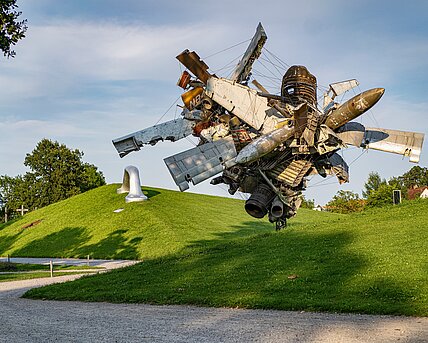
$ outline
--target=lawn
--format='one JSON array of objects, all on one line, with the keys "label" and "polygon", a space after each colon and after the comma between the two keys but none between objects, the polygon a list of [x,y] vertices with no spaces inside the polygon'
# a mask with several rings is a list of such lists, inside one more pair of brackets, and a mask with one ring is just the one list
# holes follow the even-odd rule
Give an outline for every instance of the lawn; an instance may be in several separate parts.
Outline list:
[{"label": "lawn", "polygon": [[[338,215],[305,210],[301,210],[286,230],[275,232],[264,222],[249,222],[248,226],[230,224],[234,230],[222,230],[213,235],[200,235],[199,239],[193,237],[178,251],[147,258],[143,263],[110,273],[87,277],[70,283],[54,285],[29,291],[25,297],[50,299],[165,304],[190,304],[205,306],[364,313],[427,316],[428,310],[428,201],[422,200],[351,215]],[[259,225],[260,231],[254,230]]]},{"label": "lawn", "polygon": [[[5,224],[0,224],[0,256],[41,257],[85,257],[108,259],[142,259],[159,257],[178,252],[192,242],[199,240],[214,240],[219,236],[227,235],[231,239],[253,234],[272,231],[272,225],[265,220],[257,220],[247,215],[244,209],[244,202],[240,200],[144,187],[143,191],[149,197],[148,201],[141,203],[124,203],[125,194],[116,194],[117,185],[107,185],[27,214],[21,219]],[[114,213],[116,209],[123,209],[120,213]]]}]

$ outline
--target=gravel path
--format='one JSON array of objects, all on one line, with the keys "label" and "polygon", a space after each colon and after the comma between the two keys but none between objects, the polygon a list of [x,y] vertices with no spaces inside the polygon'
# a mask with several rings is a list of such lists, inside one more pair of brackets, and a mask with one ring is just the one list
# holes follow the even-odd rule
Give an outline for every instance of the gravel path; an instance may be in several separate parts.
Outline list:
[{"label": "gravel path", "polygon": [[[35,279],[0,283],[0,342],[199,342],[347,342],[428,342],[428,318],[331,314],[296,312],[201,308],[186,306],[156,306],[136,304],[117,304],[45,301],[24,299],[19,297],[28,289],[58,282],[73,280],[81,276],[76,274],[51,278]],[[113,269],[136,263],[136,261],[91,260],[89,265]],[[54,259],[54,263],[78,265],[86,265],[87,260],[61,259]],[[11,262],[47,264],[51,259],[28,259],[14,258]]]},{"label": "gravel path", "polygon": [[9,261],[13,263],[34,264],[49,265],[51,260],[55,266],[56,265],[85,266],[98,267],[109,269],[113,269],[128,266],[133,264],[138,263],[138,261],[130,260],[112,260],[90,259],[91,260],[84,259],[62,258],[38,258],[16,257],[10,257],[9,259],[6,257],[0,257],[0,262],[5,262]]},{"label": "gravel path", "polygon": [[51,283],[75,279],[79,275],[69,275],[60,277],[0,283],[0,342],[199,342],[369,342],[428,342],[428,318],[356,315],[343,315],[299,312],[223,309],[203,308],[184,306],[156,306],[137,304],[122,304],[38,301],[19,298],[27,289]]}]

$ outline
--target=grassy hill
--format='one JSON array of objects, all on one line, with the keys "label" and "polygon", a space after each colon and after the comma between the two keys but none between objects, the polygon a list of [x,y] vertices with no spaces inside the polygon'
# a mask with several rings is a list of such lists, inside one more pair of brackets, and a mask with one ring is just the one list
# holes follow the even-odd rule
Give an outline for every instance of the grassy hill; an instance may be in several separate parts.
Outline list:
[{"label": "grassy hill", "polygon": [[[142,188],[150,200],[142,203],[124,203],[125,194],[116,194],[117,185],[107,185],[49,206],[25,215],[22,219],[4,224],[0,224],[0,256],[7,255],[33,257],[85,257],[89,255],[93,258],[143,259],[163,256],[177,252],[186,246],[200,240],[214,240],[220,236],[226,236],[231,239],[247,235],[272,231],[272,225],[265,220],[257,220],[247,215],[243,207],[243,201],[233,199],[151,188]],[[124,209],[119,213],[112,212],[118,209]]]},{"label": "grassy hill", "polygon": [[[150,203],[152,215],[142,208],[148,204],[128,204],[128,217],[124,216],[114,225],[110,225],[101,242],[120,236],[123,245],[114,252],[122,256],[129,251],[145,258],[144,263],[107,274],[82,278],[72,283],[55,285],[27,292],[27,297],[72,300],[123,302],[140,302],[160,304],[188,304],[252,308],[394,314],[428,316],[428,201],[422,200],[351,215],[338,215],[307,210],[301,210],[286,230],[276,233],[268,222],[251,220],[244,212],[240,201],[159,190]],[[101,239],[97,223],[79,225],[85,229],[86,237],[92,237],[82,246],[67,250],[72,254],[96,246],[103,247],[107,244],[95,243],[94,238]],[[166,205],[165,201],[156,205],[155,199],[175,199],[180,207],[153,213]],[[106,192],[105,196],[113,201],[118,195],[111,194],[114,186],[92,192],[95,201],[97,192]],[[141,224],[140,217],[149,218],[156,228],[152,230]],[[132,226],[127,219],[136,207],[138,213]],[[119,224],[129,229],[122,234],[115,233]],[[16,229],[22,224],[15,223],[0,231]],[[61,205],[64,218],[69,218],[65,203]],[[126,247],[136,237],[142,238],[131,248]],[[206,202],[191,205],[191,201],[202,200]],[[186,207],[190,212],[186,216],[181,209]],[[147,243],[150,236],[153,252]],[[8,235],[18,235],[16,230]],[[108,214],[117,206],[112,205]],[[8,250],[15,249],[13,243]],[[66,230],[60,225],[60,232]],[[24,250],[29,248],[21,244]]]}]

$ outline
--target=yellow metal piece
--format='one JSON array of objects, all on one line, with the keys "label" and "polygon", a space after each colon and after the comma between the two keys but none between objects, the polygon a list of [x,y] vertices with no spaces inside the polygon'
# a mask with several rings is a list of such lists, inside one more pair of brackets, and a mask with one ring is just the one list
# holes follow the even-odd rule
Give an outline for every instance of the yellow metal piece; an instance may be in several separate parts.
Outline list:
[{"label": "yellow metal piece", "polygon": [[294,187],[299,185],[306,173],[312,165],[309,161],[305,160],[294,160],[284,168],[284,166],[278,166],[272,170],[272,174],[280,181],[285,182]]},{"label": "yellow metal piece", "polygon": [[190,90],[186,92],[181,95],[182,100],[187,109],[191,110],[195,108],[197,105],[201,103],[203,97],[202,92],[203,94],[203,89],[202,87],[198,87]]},{"label": "yellow metal piece", "polygon": [[280,121],[276,124],[275,129],[281,128],[287,125],[289,125],[290,121],[289,119],[285,119],[285,120]]}]

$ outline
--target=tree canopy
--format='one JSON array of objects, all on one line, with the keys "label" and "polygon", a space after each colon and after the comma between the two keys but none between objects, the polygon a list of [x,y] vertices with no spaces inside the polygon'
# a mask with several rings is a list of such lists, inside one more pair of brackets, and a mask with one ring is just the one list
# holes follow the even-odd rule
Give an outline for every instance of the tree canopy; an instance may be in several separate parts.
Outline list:
[{"label": "tree canopy", "polygon": [[7,58],[11,57],[13,58],[16,54],[12,47],[21,39],[25,37],[25,33],[27,29],[26,25],[27,21],[26,19],[21,21],[18,19],[22,12],[17,11],[18,6],[16,4],[16,0],[1,0],[0,5],[0,49]]},{"label": "tree canopy", "polygon": [[411,199],[415,197],[416,192],[410,198],[411,188],[419,188],[424,186],[428,186],[428,168],[419,166],[415,166],[402,175],[390,178],[388,181],[380,176],[377,172],[370,172],[362,192],[363,196],[366,200],[359,199],[358,194],[348,191],[339,191],[327,205],[330,211],[342,213],[349,213],[363,210],[364,207],[380,207],[393,204],[393,191],[400,190],[403,198],[407,199]]},{"label": "tree canopy", "polygon": [[378,172],[372,172],[370,173],[369,174],[368,179],[364,185],[364,189],[362,192],[363,197],[367,199],[372,192],[377,190],[381,185],[383,185],[387,184],[386,180],[381,178]]},{"label": "tree canopy", "polygon": [[401,182],[402,185],[408,189],[413,187],[417,187],[428,186],[428,168],[424,167],[416,166],[414,166],[407,172],[402,175],[403,176],[398,177],[398,181]]},{"label": "tree canopy", "polygon": [[336,194],[331,201],[326,204],[327,207],[330,211],[344,214],[354,212],[358,212],[363,210],[364,206],[364,200],[360,199],[358,194],[351,191],[343,190],[339,190]]},{"label": "tree canopy", "polygon": [[42,207],[78,194],[105,184],[105,180],[102,173],[96,166],[82,161],[83,153],[77,149],[72,150],[68,148],[63,144],[46,139],[41,140],[32,152],[26,155],[24,163],[31,171],[23,175],[12,177],[5,175],[0,177],[0,201],[11,209],[15,209],[23,205],[30,210]]}]

